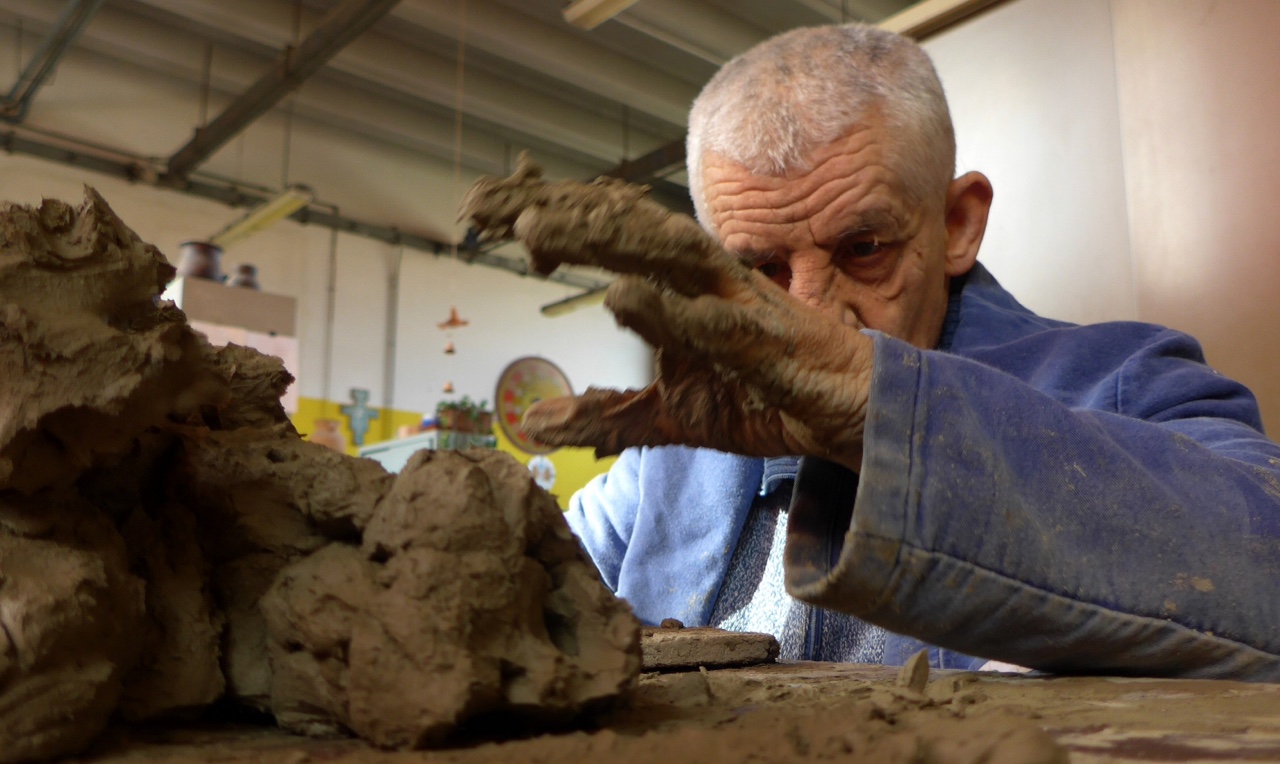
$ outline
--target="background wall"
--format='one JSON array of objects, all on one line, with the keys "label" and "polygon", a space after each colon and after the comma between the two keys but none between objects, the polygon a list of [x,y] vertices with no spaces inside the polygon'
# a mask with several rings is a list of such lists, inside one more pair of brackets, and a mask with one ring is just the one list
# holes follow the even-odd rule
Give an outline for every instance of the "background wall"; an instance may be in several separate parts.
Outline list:
[{"label": "background wall", "polygon": [[995,200],[981,259],[1029,308],[1076,322],[1133,319],[1164,324],[1199,337],[1212,366],[1248,385],[1258,396],[1269,433],[1280,434],[1280,359],[1273,330],[1280,322],[1280,142],[1275,138],[1280,120],[1280,3],[1270,0],[1015,0],[926,41],[952,104],[959,147],[959,170],[984,170],[994,182]]},{"label": "background wall", "polygon": [[[498,374],[510,361],[525,355],[542,355],[561,367],[577,392],[589,386],[640,387],[652,379],[651,353],[639,338],[616,327],[611,315],[598,304],[555,319],[541,316],[538,307],[577,292],[575,288],[407,249],[402,253],[392,385],[386,377],[388,306],[395,247],[344,233],[337,236],[334,325],[327,325],[331,233],[329,229],[284,221],[230,248],[223,257],[226,272],[242,261],[256,264],[263,289],[298,299],[300,415],[294,421],[306,433],[317,416],[336,417],[351,388],[369,389],[371,406],[384,410],[367,437],[371,443],[395,433],[391,425],[417,421],[444,397],[493,401]],[[418,230],[446,240],[454,239],[457,199],[478,175],[465,170],[459,187],[450,164],[387,144],[358,141],[338,130],[294,116],[289,144],[288,178],[311,185],[321,202],[339,186],[361,201],[342,213],[380,223],[408,217],[421,222]],[[109,64],[91,52],[72,50],[41,94],[28,122],[75,116],[77,137],[147,155],[168,153],[183,142],[198,108],[199,94],[151,71]],[[220,204],[24,156],[0,154],[0,200],[34,204],[44,196],[79,201],[85,183],[95,186],[127,224],[176,262],[180,242],[209,236],[243,213]],[[285,117],[279,109],[260,120],[216,154],[206,166],[209,172],[279,186],[283,169]],[[583,449],[562,449],[552,454],[561,500],[608,465]],[[444,355],[445,334],[436,325],[447,317],[452,304],[471,324],[453,332],[457,355]],[[19,60],[9,38],[0,37],[0,61]],[[582,169],[551,162],[547,173],[574,176]],[[445,381],[452,381],[456,395],[442,394]]]}]

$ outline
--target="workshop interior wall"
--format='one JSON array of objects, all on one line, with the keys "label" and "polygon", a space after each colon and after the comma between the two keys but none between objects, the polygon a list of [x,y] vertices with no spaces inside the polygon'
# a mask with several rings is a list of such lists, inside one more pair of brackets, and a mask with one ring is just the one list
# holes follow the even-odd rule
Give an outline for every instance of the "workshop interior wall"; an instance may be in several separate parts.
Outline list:
[{"label": "workshop interior wall", "polygon": [[1002,5],[925,42],[947,92],[957,136],[957,174],[977,169],[989,177],[994,187],[994,200],[980,259],[1026,306],[1044,315],[1079,322],[1136,319],[1130,254],[1109,0],[1020,0]]},{"label": "workshop interior wall", "polygon": [[1175,4],[1156,0],[1115,0],[1116,54],[1139,317],[1190,331],[1203,342],[1209,361],[1223,373],[1246,383],[1258,396],[1270,435],[1280,436],[1280,277],[1280,54],[1280,4],[1274,0],[1183,0]]},{"label": "workshop interior wall", "polygon": [[982,170],[994,181],[995,201],[981,259],[1021,301],[1042,314],[1079,322],[1134,319],[1167,325],[1198,337],[1212,366],[1249,386],[1258,396],[1269,433],[1280,434],[1280,357],[1273,334],[1280,321],[1280,146],[1274,135],[1280,122],[1280,4],[1272,0],[1072,0],[1018,0],[1006,3],[927,41],[952,105],[958,140],[958,171]]},{"label": "workshop interior wall", "polygon": [[[306,412],[323,411],[326,398],[332,416],[353,387],[370,390],[370,404],[398,422],[417,419],[445,396],[492,400],[498,376],[507,363],[523,355],[543,355],[562,368],[577,392],[589,386],[638,387],[652,379],[652,354],[639,338],[616,327],[611,315],[599,304],[554,319],[541,316],[537,307],[581,291],[575,288],[405,249],[402,261],[393,386],[387,386],[387,308],[394,247],[347,233],[338,235],[331,356],[327,355],[330,230],[284,221],[230,248],[224,256],[224,271],[243,261],[256,264],[264,290],[297,298],[300,348],[299,388]],[[311,184],[321,202],[341,194],[353,200],[342,213],[374,222],[416,221],[410,230],[448,240],[454,236],[457,197],[477,175],[467,168],[457,189],[450,164],[387,144],[359,141],[340,131],[295,116],[290,141],[289,180]],[[69,54],[35,103],[28,122],[37,127],[55,112],[76,117],[76,137],[146,155],[167,155],[184,143],[197,116],[199,94],[149,70],[131,69],[78,49]],[[180,242],[209,236],[242,213],[220,204],[25,156],[0,154],[0,199],[31,204],[48,197],[79,201],[83,184],[93,184],[131,227],[176,262]],[[279,109],[267,115],[214,155],[202,170],[279,188],[283,171],[284,117]],[[554,455],[561,497],[604,468],[584,449],[563,449]],[[446,318],[452,303],[471,324],[453,332],[457,355],[443,354],[446,335],[435,325]],[[0,61],[15,59],[9,38],[0,35]],[[549,163],[548,172],[564,175],[581,170]],[[390,428],[373,427],[369,441],[382,440]],[[444,381],[452,381],[456,395],[442,394]]]}]

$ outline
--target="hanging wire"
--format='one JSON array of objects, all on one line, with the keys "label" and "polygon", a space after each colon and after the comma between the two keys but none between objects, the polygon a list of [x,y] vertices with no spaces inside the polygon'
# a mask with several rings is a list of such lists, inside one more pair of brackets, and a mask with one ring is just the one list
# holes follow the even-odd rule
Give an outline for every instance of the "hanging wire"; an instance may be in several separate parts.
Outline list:
[{"label": "hanging wire", "polygon": [[[457,60],[455,88],[455,111],[452,200],[460,201],[462,193],[462,153],[464,85],[466,34],[466,0],[459,0]],[[454,234],[451,238],[451,260],[448,287],[450,307],[450,321],[456,318],[457,273],[459,266],[458,243],[461,236],[461,227],[455,222]],[[455,350],[453,339],[454,326],[450,325],[446,327],[445,355],[449,356],[447,363],[450,376],[444,387],[445,392],[453,392],[452,378],[455,365],[453,358]]]},{"label": "hanging wire", "polygon": [[[289,184],[289,169],[291,153],[291,141],[294,109],[298,91],[294,89],[289,95],[285,104],[284,123],[284,131],[281,172],[281,188],[287,188]],[[293,57],[300,42],[302,22],[302,5],[301,0],[295,0],[293,7],[293,20],[292,39],[290,44],[286,46],[284,66],[287,73],[291,68]]]},{"label": "hanging wire", "polygon": [[392,250],[387,289],[386,342],[384,358],[384,377],[383,406],[386,412],[382,419],[384,439],[390,439],[394,434],[392,419],[395,395],[395,375],[397,356],[400,282],[404,245],[399,244]]},{"label": "hanging wire", "polygon": [[[328,416],[329,412],[331,385],[331,374],[333,363],[334,332],[336,307],[336,282],[338,231],[335,227],[331,228],[328,265],[326,315],[325,353],[322,385],[323,415]],[[337,214],[336,206],[333,213]]]},{"label": "hanging wire", "polygon": [[[458,37],[455,97],[454,151],[453,160],[453,198],[458,201],[461,197],[461,174],[462,152],[464,79],[466,26],[466,0],[459,0],[459,32]],[[455,235],[452,240],[451,255],[454,260],[458,260],[458,241],[457,228],[455,224]],[[451,297],[455,286],[451,281],[450,285]]]},{"label": "hanging wire", "polygon": [[629,106],[624,104],[622,107],[622,150],[621,164],[625,165],[629,158],[630,119],[629,121],[630,112]]},{"label": "hanging wire", "polygon": [[282,189],[287,188],[289,184],[292,128],[295,93],[291,94],[285,105],[283,144],[282,148],[281,179],[280,184]]}]

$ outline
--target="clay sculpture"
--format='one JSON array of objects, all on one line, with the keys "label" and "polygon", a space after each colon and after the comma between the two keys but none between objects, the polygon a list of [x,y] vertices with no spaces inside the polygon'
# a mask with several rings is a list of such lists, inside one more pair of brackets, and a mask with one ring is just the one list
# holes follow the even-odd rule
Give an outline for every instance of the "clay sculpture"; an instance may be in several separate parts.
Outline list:
[{"label": "clay sculpture", "polygon": [[638,625],[626,605],[609,594],[548,496],[513,459],[501,454],[420,454],[398,478],[371,463],[301,440],[278,401],[291,379],[279,361],[241,347],[212,348],[159,293],[175,272],[156,248],[141,241],[94,190],[79,207],[48,200],[39,206],[0,205],[0,750],[0,763],[72,754],[88,745],[112,719],[149,720],[192,714],[224,696],[272,713],[288,729],[310,733],[354,732],[382,746],[406,748],[441,742],[475,714],[513,713],[562,720],[627,691],[640,671]]}]

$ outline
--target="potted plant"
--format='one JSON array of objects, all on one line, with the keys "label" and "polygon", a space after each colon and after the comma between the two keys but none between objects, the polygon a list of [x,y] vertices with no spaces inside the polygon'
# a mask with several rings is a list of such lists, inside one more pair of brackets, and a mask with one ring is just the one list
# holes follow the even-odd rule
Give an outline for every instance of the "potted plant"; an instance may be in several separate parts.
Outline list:
[{"label": "potted plant", "polygon": [[483,400],[477,405],[475,414],[476,422],[475,432],[484,435],[488,435],[492,434],[493,426],[493,411],[488,408],[487,400]]},{"label": "potted plant", "polygon": [[458,432],[470,434],[475,431],[475,419],[476,403],[465,394],[458,403],[458,420],[456,428]]},{"label": "potted plant", "polygon": [[439,429],[443,431],[456,431],[458,428],[458,421],[461,417],[458,403],[453,401],[441,401],[437,404],[436,413],[436,418]]}]

